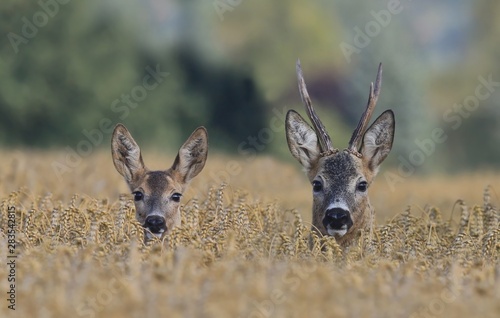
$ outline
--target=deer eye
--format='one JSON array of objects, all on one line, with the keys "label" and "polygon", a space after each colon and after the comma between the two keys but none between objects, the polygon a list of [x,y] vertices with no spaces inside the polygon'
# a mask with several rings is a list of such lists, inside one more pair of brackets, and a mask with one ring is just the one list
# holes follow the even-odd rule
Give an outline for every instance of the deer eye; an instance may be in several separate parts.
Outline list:
[{"label": "deer eye", "polygon": [[366,181],[363,181],[359,183],[357,187],[357,190],[361,192],[365,192],[367,190],[367,186],[368,186]]},{"label": "deer eye", "polygon": [[143,193],[139,191],[136,191],[132,193],[134,196],[134,201],[139,201],[143,199],[144,195]]},{"label": "deer eye", "polygon": [[180,201],[182,194],[178,193],[174,193],[171,197],[171,201],[172,200],[175,202],[180,202]]},{"label": "deer eye", "polygon": [[323,187],[323,186],[320,181],[315,180],[315,181],[312,182],[313,188],[313,192],[317,193],[318,192],[322,191]]}]

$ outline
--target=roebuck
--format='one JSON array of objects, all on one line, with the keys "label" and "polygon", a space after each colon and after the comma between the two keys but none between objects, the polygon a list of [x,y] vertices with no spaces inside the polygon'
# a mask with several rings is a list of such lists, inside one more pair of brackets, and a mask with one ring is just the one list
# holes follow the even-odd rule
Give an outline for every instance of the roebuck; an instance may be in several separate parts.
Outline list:
[{"label": "roebuck", "polygon": [[201,172],[205,164],[208,151],[208,137],[206,129],[202,127],[197,128],[182,146],[179,151],[171,168],[167,170],[151,171],[144,165],[140,149],[125,126],[118,124],[114,130],[112,138],[112,156],[115,168],[125,179],[134,197],[136,212],[136,218],[144,227],[146,241],[154,236],[161,238],[181,223],[180,208],[180,200],[190,181]]},{"label": "roebuck", "polygon": [[382,113],[367,130],[367,127],[379,96],[382,73],[382,67],[380,63],[375,85],[371,84],[367,106],[350,140],[348,148],[341,150],[334,148],[331,140],[324,126],[315,112],[307,91],[299,60],[297,66],[298,83],[300,94],[314,128],[311,128],[301,116],[293,110],[288,111],[286,118],[286,133],[288,145],[291,153],[304,167],[313,188],[313,202],[312,221],[313,229],[324,235],[334,236],[340,245],[345,246],[352,242],[360,230],[371,229],[374,216],[374,211],[370,204],[367,191],[378,171],[380,165],[388,155],[392,147],[395,129],[395,121],[393,112],[389,109]]}]

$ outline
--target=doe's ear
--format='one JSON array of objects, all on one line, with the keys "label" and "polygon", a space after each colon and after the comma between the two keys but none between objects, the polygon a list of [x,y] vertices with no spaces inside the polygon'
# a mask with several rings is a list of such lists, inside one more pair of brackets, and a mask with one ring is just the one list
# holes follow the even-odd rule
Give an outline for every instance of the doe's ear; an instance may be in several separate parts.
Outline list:
[{"label": "doe's ear", "polygon": [[191,135],[181,147],[175,160],[172,168],[180,177],[182,182],[187,183],[195,177],[201,172],[205,165],[208,153],[208,135],[207,130],[203,127],[198,127]]},{"label": "doe's ear", "polygon": [[321,153],[316,133],[302,117],[302,116],[293,110],[289,110],[286,116],[286,136],[289,149],[291,153],[301,164],[307,171],[311,170],[313,166],[317,163]]},{"label": "doe's ear", "polygon": [[144,173],[145,168],[139,147],[125,126],[121,124],[117,124],[113,132],[111,145],[113,162],[116,169],[125,179],[129,184],[139,175]]},{"label": "doe's ear", "polygon": [[367,130],[363,138],[363,142],[361,152],[363,159],[371,171],[376,174],[380,165],[385,159],[391,150],[392,148],[395,131],[395,120],[392,110],[387,110],[381,114]]}]

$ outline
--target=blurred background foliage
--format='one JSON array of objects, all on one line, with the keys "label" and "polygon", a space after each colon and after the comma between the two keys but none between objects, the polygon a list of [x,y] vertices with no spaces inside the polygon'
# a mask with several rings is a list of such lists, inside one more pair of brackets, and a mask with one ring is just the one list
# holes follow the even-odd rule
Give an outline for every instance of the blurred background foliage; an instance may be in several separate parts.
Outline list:
[{"label": "blurred background foliage", "polygon": [[[397,122],[395,145],[389,161],[396,165],[418,148],[414,140],[430,138],[433,128],[443,128],[447,137],[417,170],[422,171],[451,171],[500,166],[500,86],[464,119],[456,130],[443,115],[476,91],[480,76],[500,81],[498,57],[500,53],[500,3],[494,0],[473,2],[461,0],[423,1],[400,1],[398,13],[385,16],[385,22],[376,21],[381,11],[389,8],[395,1],[304,1],[148,0],[90,0],[86,1],[54,0],[8,0],[0,2],[0,84],[0,145],[6,148],[77,148],[78,143],[89,138],[82,132],[99,130],[99,123],[103,118],[126,124],[141,145],[175,151],[196,126],[204,125],[209,129],[211,148],[244,156],[250,153],[271,154],[290,160],[284,135],[284,114],[287,109],[303,110],[296,84],[295,61],[300,58],[311,96],[337,147],[345,146],[366,104],[369,82],[374,81],[378,62],[384,65],[383,86],[375,117],[388,107],[395,111]],[[118,111],[112,105],[141,85],[150,68],[169,73],[157,87],[125,111]],[[378,23],[380,31],[368,37],[369,44],[346,57],[341,44],[353,44],[358,28],[364,32],[370,23]],[[103,138],[95,147],[109,147],[110,132],[101,131]]]}]

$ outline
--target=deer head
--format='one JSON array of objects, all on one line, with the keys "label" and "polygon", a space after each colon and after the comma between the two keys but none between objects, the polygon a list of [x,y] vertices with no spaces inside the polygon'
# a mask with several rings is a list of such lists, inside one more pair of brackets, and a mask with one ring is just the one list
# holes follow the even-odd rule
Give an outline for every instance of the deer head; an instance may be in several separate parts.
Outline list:
[{"label": "deer head", "polygon": [[379,66],[375,87],[371,84],[367,106],[350,140],[348,148],[341,150],[334,148],[331,140],[324,126],[315,112],[307,91],[299,60],[297,64],[298,87],[308,115],[313,125],[313,129],[297,112],[290,110],[286,115],[286,133],[288,145],[291,153],[303,166],[312,185],[313,191],[313,213],[312,217],[313,229],[324,235],[334,236],[341,245],[345,245],[352,241],[360,229],[371,227],[374,213],[368,198],[368,190],[378,171],[380,165],[388,155],[392,147],[395,129],[394,113],[388,109],[380,115],[371,126],[367,128],[379,95],[382,75],[382,65]]},{"label": "deer head", "polygon": [[201,172],[205,164],[208,151],[208,137],[206,129],[202,127],[197,128],[182,146],[179,151],[171,168],[166,170],[152,171],[147,168],[142,160],[141,150],[124,125],[118,124],[114,130],[112,138],[112,156],[115,168],[125,179],[134,197],[136,212],[136,219],[141,223],[145,230],[145,238],[150,239],[153,235],[160,238],[171,231],[173,227],[180,225],[181,220],[180,211],[180,200],[190,181]]}]

